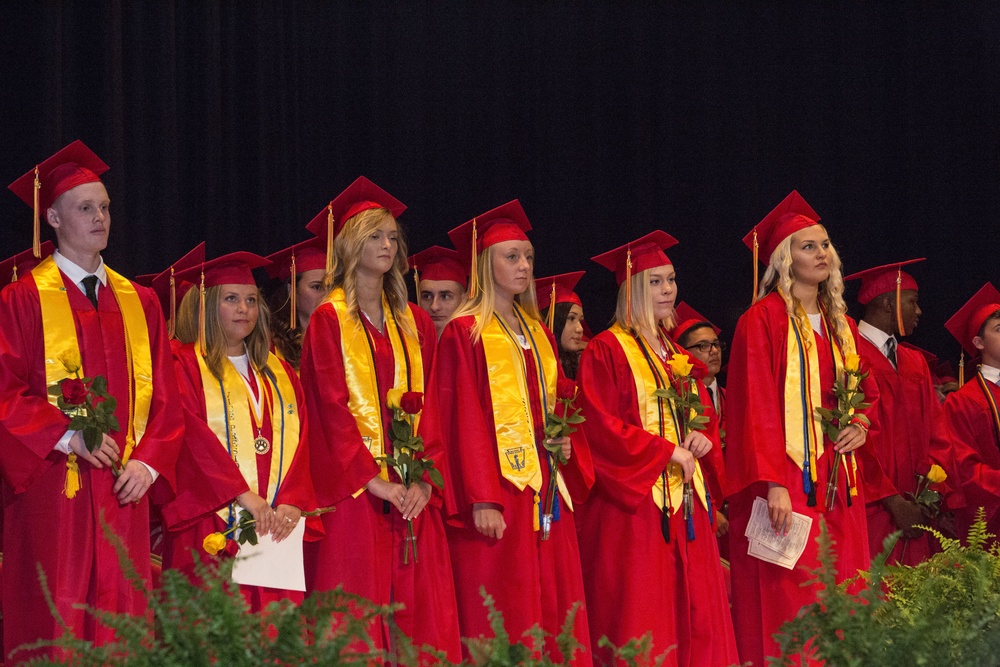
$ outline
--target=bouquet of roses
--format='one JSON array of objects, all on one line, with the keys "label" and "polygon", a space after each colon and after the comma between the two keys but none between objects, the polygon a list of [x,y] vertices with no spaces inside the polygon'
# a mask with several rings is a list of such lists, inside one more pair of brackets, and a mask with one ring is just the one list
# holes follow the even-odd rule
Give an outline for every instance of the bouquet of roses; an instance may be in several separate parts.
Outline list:
[{"label": "bouquet of roses", "polygon": [[550,477],[543,507],[541,525],[541,539],[546,540],[550,537],[551,524],[557,514],[557,479],[559,468],[569,460],[563,455],[561,444],[551,444],[549,440],[567,437],[577,430],[575,426],[582,423],[586,420],[581,414],[581,409],[576,407],[574,403],[578,392],[577,384],[573,381],[565,378],[560,378],[557,383],[556,394],[557,403],[562,405],[562,415],[555,409],[546,415],[546,424],[544,428],[545,439],[542,444],[548,452],[550,464]]},{"label": "bouquet of roses", "polygon": [[[867,431],[871,421],[864,415],[856,412],[871,407],[865,400],[865,394],[860,388],[860,383],[868,376],[867,372],[860,372],[860,355],[852,353],[845,356],[844,367],[844,377],[835,381],[833,392],[837,400],[837,407],[832,410],[816,406],[815,411],[819,415],[824,433],[834,443],[844,428],[854,425]],[[826,507],[828,511],[833,509],[840,468],[845,455],[837,451],[835,455],[829,483],[827,488]],[[849,484],[848,502],[850,505],[850,497],[856,494],[856,489]],[[849,452],[846,456],[852,456]]]},{"label": "bouquet of roses", "polygon": [[924,514],[929,518],[936,518],[940,513],[941,495],[939,491],[929,488],[932,484],[936,485],[942,483],[947,479],[947,475],[943,468],[936,464],[932,464],[925,475],[915,474],[917,484],[914,493],[908,494],[911,500],[920,506]]},{"label": "bouquet of roses", "polygon": [[[391,434],[394,455],[378,457],[375,459],[394,469],[399,476],[403,485],[408,488],[414,483],[422,481],[425,475],[434,486],[443,489],[443,477],[440,471],[435,468],[433,459],[420,456],[424,451],[423,438],[414,432],[414,420],[423,408],[423,394],[419,392],[406,392],[398,388],[392,388],[387,393],[387,403],[393,411]],[[404,550],[404,564],[408,564],[410,547],[412,546],[414,562],[417,562],[417,551],[412,519],[407,521],[408,536]]]}]

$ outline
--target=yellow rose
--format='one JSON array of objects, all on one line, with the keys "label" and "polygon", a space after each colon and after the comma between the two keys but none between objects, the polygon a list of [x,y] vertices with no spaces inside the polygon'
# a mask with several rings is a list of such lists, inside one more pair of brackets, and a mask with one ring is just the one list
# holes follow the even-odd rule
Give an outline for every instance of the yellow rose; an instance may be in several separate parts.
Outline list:
[{"label": "yellow rose", "polygon": [[693,368],[693,364],[690,361],[688,355],[680,354],[674,354],[668,364],[676,377],[687,377]]},{"label": "yellow rose", "polygon": [[226,547],[226,538],[223,533],[215,532],[208,535],[204,538],[203,545],[204,550],[211,555],[216,555]]},{"label": "yellow rose", "polygon": [[59,355],[58,360],[61,362],[68,373],[73,374],[77,373],[81,369],[81,364],[78,352],[73,350],[66,350],[63,354]]},{"label": "yellow rose", "polygon": [[394,387],[387,391],[386,400],[390,409],[396,409],[400,408],[401,399],[404,393],[403,389]]},{"label": "yellow rose", "polygon": [[927,474],[928,481],[933,484],[939,484],[943,482],[947,479],[947,474],[938,464],[932,464]]},{"label": "yellow rose", "polygon": [[853,353],[848,353],[845,358],[844,367],[849,372],[856,372],[859,370],[860,362],[860,355]]}]

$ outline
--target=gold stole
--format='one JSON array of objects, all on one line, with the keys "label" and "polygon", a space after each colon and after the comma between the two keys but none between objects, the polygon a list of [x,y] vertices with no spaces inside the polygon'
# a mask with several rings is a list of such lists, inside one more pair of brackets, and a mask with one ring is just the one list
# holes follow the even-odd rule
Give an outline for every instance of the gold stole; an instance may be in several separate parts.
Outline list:
[{"label": "gold stole", "polygon": [[[153,368],[148,329],[144,310],[136,290],[130,281],[106,267],[108,283],[119,306],[125,334],[128,387],[125,448],[121,456],[122,464],[126,463],[145,433],[153,392]],[[38,291],[43,331],[44,352],[47,388],[70,376],[63,363],[63,359],[82,360],[73,314],[61,273],[53,258],[49,256],[31,271]],[[75,454],[71,452],[67,460],[66,496],[71,499],[80,487],[79,471]],[[49,395],[47,400],[57,406],[57,396]]]},{"label": "gold stole", "polygon": [[[257,455],[254,445],[253,418],[251,414],[253,394],[240,374],[228,359],[224,365],[222,381],[215,377],[197,348],[195,354],[199,367],[205,400],[207,423],[240,469],[251,491],[259,495],[257,468]],[[275,390],[270,402],[271,408],[272,448],[267,500],[272,505],[294,458],[300,440],[300,426],[294,386],[283,365],[273,354],[269,354],[266,374],[251,368],[257,380],[262,406],[266,406],[269,386]],[[228,520],[231,509],[227,507],[217,512],[224,520]],[[267,380],[270,376],[274,381],[273,385]]]},{"label": "gold stole", "polygon": [[[536,444],[536,429],[543,429],[545,424],[535,425],[531,411],[524,352],[516,336],[494,312],[483,329],[481,339],[486,361],[497,444],[498,458],[502,476],[522,491],[530,486],[534,492],[537,506],[543,479]],[[514,308],[535,359],[539,394],[543,404],[543,414],[555,409],[558,361],[539,321],[528,317],[516,302]],[[558,488],[567,508],[573,510],[572,501],[561,472],[555,477]],[[534,523],[537,524],[537,507],[534,513]]]},{"label": "gold stole", "polygon": [[[807,331],[799,323],[808,321],[807,316],[800,307],[798,317],[788,317],[788,326],[786,348],[786,367],[783,392],[784,400],[784,425],[786,453],[803,472],[805,490],[807,478],[814,489],[817,482],[817,468],[816,463],[825,451],[820,417],[814,408],[822,405],[822,396],[824,389],[821,385],[819,359],[815,337],[811,327]],[[829,326],[824,312],[822,319],[824,341],[830,345],[835,365],[835,378],[843,378],[845,355],[856,353],[853,337],[849,335],[841,350],[841,343]],[[843,458],[846,471],[848,458],[851,462],[851,473],[856,474],[856,461],[854,456]]]},{"label": "gold stole", "polygon": [[[647,359],[659,359],[642,341],[646,349],[644,354],[635,336],[616,323],[610,328],[627,359],[635,385],[641,425],[644,430],[672,441],[678,446],[684,439],[674,414],[674,407],[665,399],[656,398],[653,393],[659,386]],[[677,463],[668,463],[667,478],[669,490],[669,507],[675,514],[683,506],[683,468]],[[705,490],[707,486],[700,463],[696,458],[693,482],[694,489],[703,506],[708,510],[708,502]],[[651,490],[653,500],[661,510],[667,507],[663,476],[659,475]],[[689,391],[697,391],[697,381],[693,378],[688,378]],[[672,355],[676,349],[665,339]],[[663,367],[663,376],[669,377],[669,371]],[[695,416],[693,409],[690,416]]]},{"label": "gold stole", "polygon": [[[351,316],[343,288],[333,289],[328,298],[337,313],[346,383],[349,391],[349,407],[365,445],[374,458],[384,456],[384,438],[385,426],[382,422],[382,406],[375,365],[374,345],[363,323]],[[382,300],[386,332],[393,350],[394,362],[394,386],[409,391],[424,392],[424,374],[419,340],[413,335],[405,334],[399,326],[384,294]],[[402,316],[409,324],[410,330],[416,332],[418,327],[408,306]],[[388,481],[388,471],[384,462],[380,462],[380,477]],[[418,433],[419,415],[413,421],[413,431]],[[363,492],[363,488],[354,493],[355,498]]]}]

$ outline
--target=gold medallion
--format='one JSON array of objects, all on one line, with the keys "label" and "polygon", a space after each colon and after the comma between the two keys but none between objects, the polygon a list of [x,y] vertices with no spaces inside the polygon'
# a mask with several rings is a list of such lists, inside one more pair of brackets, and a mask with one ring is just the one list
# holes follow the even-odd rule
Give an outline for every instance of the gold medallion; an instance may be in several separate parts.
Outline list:
[{"label": "gold medallion", "polygon": [[254,448],[257,453],[262,455],[268,453],[271,448],[271,444],[268,439],[262,436],[255,437],[254,444]]}]

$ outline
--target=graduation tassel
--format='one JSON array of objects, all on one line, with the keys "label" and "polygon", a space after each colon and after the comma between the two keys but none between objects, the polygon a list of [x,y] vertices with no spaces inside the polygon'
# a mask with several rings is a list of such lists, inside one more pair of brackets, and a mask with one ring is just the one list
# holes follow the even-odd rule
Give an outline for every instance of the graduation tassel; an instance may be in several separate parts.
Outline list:
[{"label": "graduation tassel", "polygon": [[758,297],[759,277],[759,247],[756,226],[753,231],[753,248],[752,252],[753,256],[753,291],[751,305],[752,305],[756,302]]},{"label": "graduation tassel", "polygon": [[289,296],[290,304],[289,329],[294,331],[297,326],[297,276],[295,255],[293,250],[291,257],[290,274],[290,294]]},{"label": "graduation tassel", "polygon": [[965,364],[964,354],[964,350],[962,350],[960,356],[958,375],[958,385],[960,389],[963,386],[965,382],[964,376]]},{"label": "graduation tassel", "polygon": [[631,251],[628,247],[626,258],[626,273],[625,282],[626,290],[625,294],[626,298],[626,319],[629,327],[633,327],[632,308],[632,284],[631,286],[632,268]]},{"label": "graduation tassel", "polygon": [[554,280],[553,281],[551,289],[549,307],[547,317],[547,324],[550,331],[554,331],[555,310],[556,302],[556,284]]},{"label": "graduation tassel", "polygon": [[669,544],[671,535],[670,524],[670,499],[667,479],[665,471],[661,473],[661,478],[663,486],[663,506],[661,509],[661,533],[665,542]]},{"label": "graduation tassel", "polygon": [[32,247],[34,258],[41,258],[40,239],[40,220],[39,197],[39,193],[41,186],[38,166],[36,165],[34,172],[33,205],[33,242]]},{"label": "graduation tassel", "polygon": [[900,337],[905,337],[907,333],[904,328],[901,304],[901,268],[897,267],[897,273],[895,293],[896,297],[896,302],[895,313],[897,326]]},{"label": "graduation tassel", "polygon": [[206,325],[205,321],[206,313],[204,275],[204,271],[201,272],[199,295],[199,328],[198,339],[200,352],[203,357],[207,354],[206,335],[205,329]]},{"label": "graduation tassel", "polygon": [[177,316],[176,307],[176,283],[175,285],[174,267],[170,266],[170,279],[169,283],[170,291],[170,318],[168,324],[168,340],[171,340],[175,338],[175,325]]},{"label": "graduation tassel", "polygon": [[707,480],[703,480],[704,488],[708,509],[709,520],[710,526],[714,526],[715,522],[714,517],[714,508],[709,488],[707,482]]},{"label": "graduation tassel", "polygon": [[64,494],[67,499],[73,499],[81,487],[81,482],[79,468],[77,461],[77,455],[71,452],[67,458],[67,470],[64,488]]},{"label": "graduation tassel", "polygon": [[537,533],[540,529],[540,514],[541,510],[540,501],[540,495],[538,491],[535,491],[533,498],[533,530]]},{"label": "graduation tassel", "polygon": [[477,222],[474,217],[472,224],[471,258],[470,269],[469,292],[469,298],[474,299],[477,295],[479,290],[478,269],[477,236]]},{"label": "graduation tassel", "polygon": [[18,279],[17,267],[16,262],[13,268],[12,275],[12,279],[11,281],[12,283],[17,281]]},{"label": "graduation tassel", "polygon": [[329,285],[332,279],[332,271],[334,247],[334,219],[331,201],[328,205],[327,234],[326,252],[325,277],[326,281]]},{"label": "graduation tassel", "polygon": [[690,541],[695,541],[695,535],[693,501],[693,492],[690,483],[686,485],[683,498],[687,540]]},{"label": "graduation tassel", "polygon": [[420,296],[419,282],[420,282],[419,278],[419,274],[417,266],[413,266],[413,272],[415,291],[415,296],[417,301],[419,302]]}]

